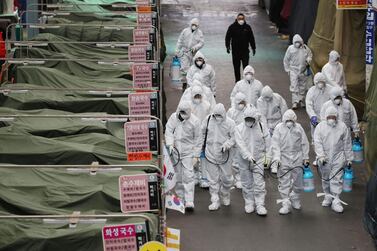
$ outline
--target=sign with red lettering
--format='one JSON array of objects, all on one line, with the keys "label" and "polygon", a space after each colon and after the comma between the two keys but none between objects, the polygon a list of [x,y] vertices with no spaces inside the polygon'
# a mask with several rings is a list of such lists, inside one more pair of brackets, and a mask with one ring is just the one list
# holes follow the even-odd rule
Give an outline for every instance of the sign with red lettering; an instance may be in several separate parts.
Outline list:
[{"label": "sign with red lettering", "polygon": [[123,213],[138,212],[144,212],[158,209],[159,204],[158,187],[158,178],[156,174],[143,174],[141,175],[128,175],[120,176],[119,181],[120,200],[121,206],[121,210]]},{"label": "sign with red lettering", "polygon": [[150,39],[150,29],[134,29],[133,32],[133,39],[134,43],[141,44],[149,44],[151,42]]},{"label": "sign with red lettering", "polygon": [[146,88],[159,87],[159,68],[158,64],[148,63],[144,64],[138,63],[140,64],[133,64],[132,66],[133,82],[133,87],[138,89],[139,88]]},{"label": "sign with red lettering", "polygon": [[149,13],[139,12],[137,18],[137,25],[138,27],[147,26],[152,26],[153,24],[153,17],[152,13]]},{"label": "sign with red lettering", "polygon": [[367,0],[337,0],[337,8],[340,9],[366,9],[367,7]]},{"label": "sign with red lettering", "polygon": [[129,115],[149,115],[158,116],[158,96],[157,92],[149,92],[147,93],[133,93],[129,94],[128,99]]},{"label": "sign with red lettering", "polygon": [[147,46],[143,45],[131,45],[133,46],[129,46],[129,51],[128,49],[129,56],[129,60],[132,61],[146,61],[147,59]]},{"label": "sign with red lettering", "polygon": [[127,160],[130,162],[149,161],[153,160],[152,159],[152,153],[150,152],[129,152],[131,153],[127,153]]},{"label": "sign with red lettering", "polygon": [[137,5],[140,6],[138,5],[146,6],[151,4],[150,0],[136,0],[136,5]]},{"label": "sign with red lettering", "polygon": [[158,151],[158,136],[157,138],[158,132],[157,121],[153,120],[147,121],[133,121],[125,123],[124,127],[125,133],[125,144],[127,153],[135,152],[139,152]]},{"label": "sign with red lettering", "polygon": [[107,226],[103,227],[102,231],[103,247],[103,251],[115,251],[113,250],[122,251],[138,251],[140,247],[149,241],[147,229],[147,223],[138,223],[136,224],[119,225]]}]

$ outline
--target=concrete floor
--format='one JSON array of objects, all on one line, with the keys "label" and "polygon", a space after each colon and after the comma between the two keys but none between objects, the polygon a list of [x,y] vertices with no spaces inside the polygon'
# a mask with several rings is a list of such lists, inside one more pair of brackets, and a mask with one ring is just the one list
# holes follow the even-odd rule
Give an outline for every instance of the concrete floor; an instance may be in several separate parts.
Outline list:
[{"label": "concrete floor", "polygon": [[[357,176],[352,193],[342,195],[342,199],[350,204],[345,207],[345,213],[341,215],[333,213],[330,209],[321,207],[320,202],[315,193],[305,193],[302,200],[303,208],[300,212],[294,211],[291,215],[281,216],[277,213],[280,207],[276,202],[279,197],[277,190],[277,181],[270,178],[266,178],[267,192],[266,206],[269,211],[268,217],[262,218],[254,214],[248,215],[244,213],[244,204],[240,190],[232,190],[232,203],[230,207],[224,207],[216,212],[209,212],[207,208],[209,204],[209,194],[207,190],[197,188],[195,198],[195,213],[183,215],[174,211],[168,211],[168,223],[170,227],[181,229],[181,251],[215,251],[219,250],[230,251],[271,250],[291,251],[298,250],[374,250],[373,244],[363,227],[362,218],[365,196],[365,178],[363,166],[355,166]],[[201,21],[201,28],[205,35],[206,44],[202,51],[209,58],[208,62],[214,66],[217,76],[217,102],[221,102],[228,108],[230,103],[229,96],[234,84],[234,79],[231,61],[231,57],[225,52],[224,38],[227,27],[233,22],[236,14],[240,12],[246,13],[248,22],[252,25],[256,38],[257,50],[256,57],[252,57],[250,62],[256,70],[256,76],[264,85],[268,84],[277,92],[281,94],[290,105],[290,95],[288,90],[289,80],[283,69],[282,61],[287,45],[287,41],[281,41],[269,21],[265,11],[256,6],[250,5],[250,1],[217,1],[213,0],[201,1],[184,1],[168,0],[162,6],[162,23],[169,56],[165,63],[165,89],[167,97],[167,116],[175,111],[182,91],[174,89],[169,81],[168,70],[171,59],[179,33],[187,24],[192,17],[199,17]],[[310,135],[309,123],[305,110],[299,110],[297,114],[300,122]],[[317,178],[316,192],[321,192],[319,180]]]}]

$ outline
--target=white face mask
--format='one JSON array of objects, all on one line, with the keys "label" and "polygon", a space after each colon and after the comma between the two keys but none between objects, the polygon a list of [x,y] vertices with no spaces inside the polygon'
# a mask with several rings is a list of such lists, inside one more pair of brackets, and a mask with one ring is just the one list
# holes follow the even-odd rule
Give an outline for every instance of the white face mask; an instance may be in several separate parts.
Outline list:
[{"label": "white face mask", "polygon": [[290,121],[288,121],[287,120],[286,125],[288,128],[292,128],[294,126],[294,122]]},{"label": "white face mask", "polygon": [[251,81],[253,78],[254,77],[250,74],[247,74],[245,77],[245,78],[247,81]]},{"label": "white face mask", "polygon": [[243,20],[238,20],[238,24],[241,25],[242,25],[246,22]]},{"label": "white face mask", "polygon": [[255,122],[252,122],[248,121],[244,123],[246,124],[245,125],[248,127],[252,128]]},{"label": "white face mask", "polygon": [[199,104],[201,103],[201,98],[194,98],[193,103],[198,105]]},{"label": "white face mask", "polygon": [[336,120],[334,119],[328,119],[327,122],[327,124],[331,126],[331,127],[335,127],[336,125]]},{"label": "white face mask", "polygon": [[326,85],[322,82],[321,82],[317,84],[317,86],[319,89],[323,89],[325,86]]},{"label": "white face mask", "polygon": [[194,25],[192,25],[191,28],[193,31],[197,30],[198,26]]},{"label": "white face mask", "polygon": [[222,121],[223,117],[220,115],[216,114],[215,116],[214,114],[215,121],[218,123]]},{"label": "white face mask", "polygon": [[245,105],[241,103],[242,104],[238,104],[237,106],[238,110],[243,110],[245,107]]},{"label": "white face mask", "polygon": [[301,47],[301,43],[299,42],[295,42],[294,44],[295,48],[300,48]]},{"label": "white face mask", "polygon": [[264,100],[268,102],[270,102],[272,99],[272,97],[271,97],[265,96],[267,97],[263,97]]},{"label": "white face mask", "polygon": [[181,118],[185,120],[187,120],[189,117],[189,115],[185,113],[186,114],[180,113]]},{"label": "white face mask", "polygon": [[335,99],[334,102],[336,105],[340,105],[341,103],[341,99]]},{"label": "white face mask", "polygon": [[203,62],[201,61],[196,61],[195,64],[200,67],[201,66],[203,65]]}]

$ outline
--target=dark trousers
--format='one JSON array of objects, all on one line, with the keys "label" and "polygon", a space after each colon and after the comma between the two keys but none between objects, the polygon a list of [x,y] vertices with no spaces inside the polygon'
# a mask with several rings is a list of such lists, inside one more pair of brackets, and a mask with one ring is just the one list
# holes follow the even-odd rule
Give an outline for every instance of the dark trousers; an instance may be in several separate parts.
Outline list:
[{"label": "dark trousers", "polygon": [[243,69],[249,64],[249,52],[247,52],[240,54],[236,54],[232,53],[232,58],[234,70],[234,73],[236,81],[237,83],[241,78],[240,69],[241,63],[242,61],[242,65]]}]

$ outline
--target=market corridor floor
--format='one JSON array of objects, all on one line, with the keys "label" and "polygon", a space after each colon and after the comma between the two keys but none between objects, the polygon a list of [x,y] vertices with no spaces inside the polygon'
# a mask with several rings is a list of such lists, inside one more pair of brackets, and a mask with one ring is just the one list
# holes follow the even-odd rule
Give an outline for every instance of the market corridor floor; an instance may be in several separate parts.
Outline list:
[{"label": "market corridor floor", "polygon": [[[266,204],[268,211],[268,217],[260,217],[255,214],[247,215],[244,211],[244,204],[240,190],[236,189],[232,190],[231,207],[221,207],[219,211],[209,212],[210,197],[208,191],[197,188],[195,198],[195,212],[184,215],[170,210],[168,214],[168,226],[181,229],[181,251],[213,251],[222,250],[226,251],[273,250],[289,251],[302,250],[374,250],[373,244],[363,227],[362,218],[365,196],[365,186],[366,180],[363,167],[355,165],[356,177],[352,193],[342,195],[342,199],[348,203],[343,214],[339,215],[320,205],[321,199],[317,198],[315,193],[306,193],[302,195],[302,201],[303,209],[281,217],[278,212],[280,205],[275,204],[279,196],[277,189],[277,181],[270,177],[266,178],[267,193]],[[222,102],[228,109],[230,104],[229,96],[234,84],[234,80],[231,56],[227,54],[224,44],[224,39],[227,27],[233,22],[236,15],[240,12],[245,13],[248,22],[253,28],[257,46],[256,57],[251,57],[250,63],[256,69],[256,77],[265,85],[270,85],[274,91],[280,93],[290,105],[289,80],[283,69],[282,61],[288,42],[280,40],[271,24],[265,11],[257,6],[250,6],[250,1],[217,1],[213,0],[201,1],[197,0],[184,2],[175,0],[168,0],[162,7],[162,23],[168,55],[165,64],[165,90],[167,98],[167,117],[176,109],[182,91],[172,88],[169,77],[169,67],[172,55],[175,50],[175,44],[181,30],[187,26],[190,19],[197,16],[200,20],[205,39],[205,45],[202,51],[207,57],[210,64],[215,67],[217,83],[217,102]],[[296,112],[300,122],[310,135],[309,120],[302,108]],[[316,174],[316,192],[322,192],[318,177]],[[311,160],[313,160],[313,152],[311,148]]]}]

